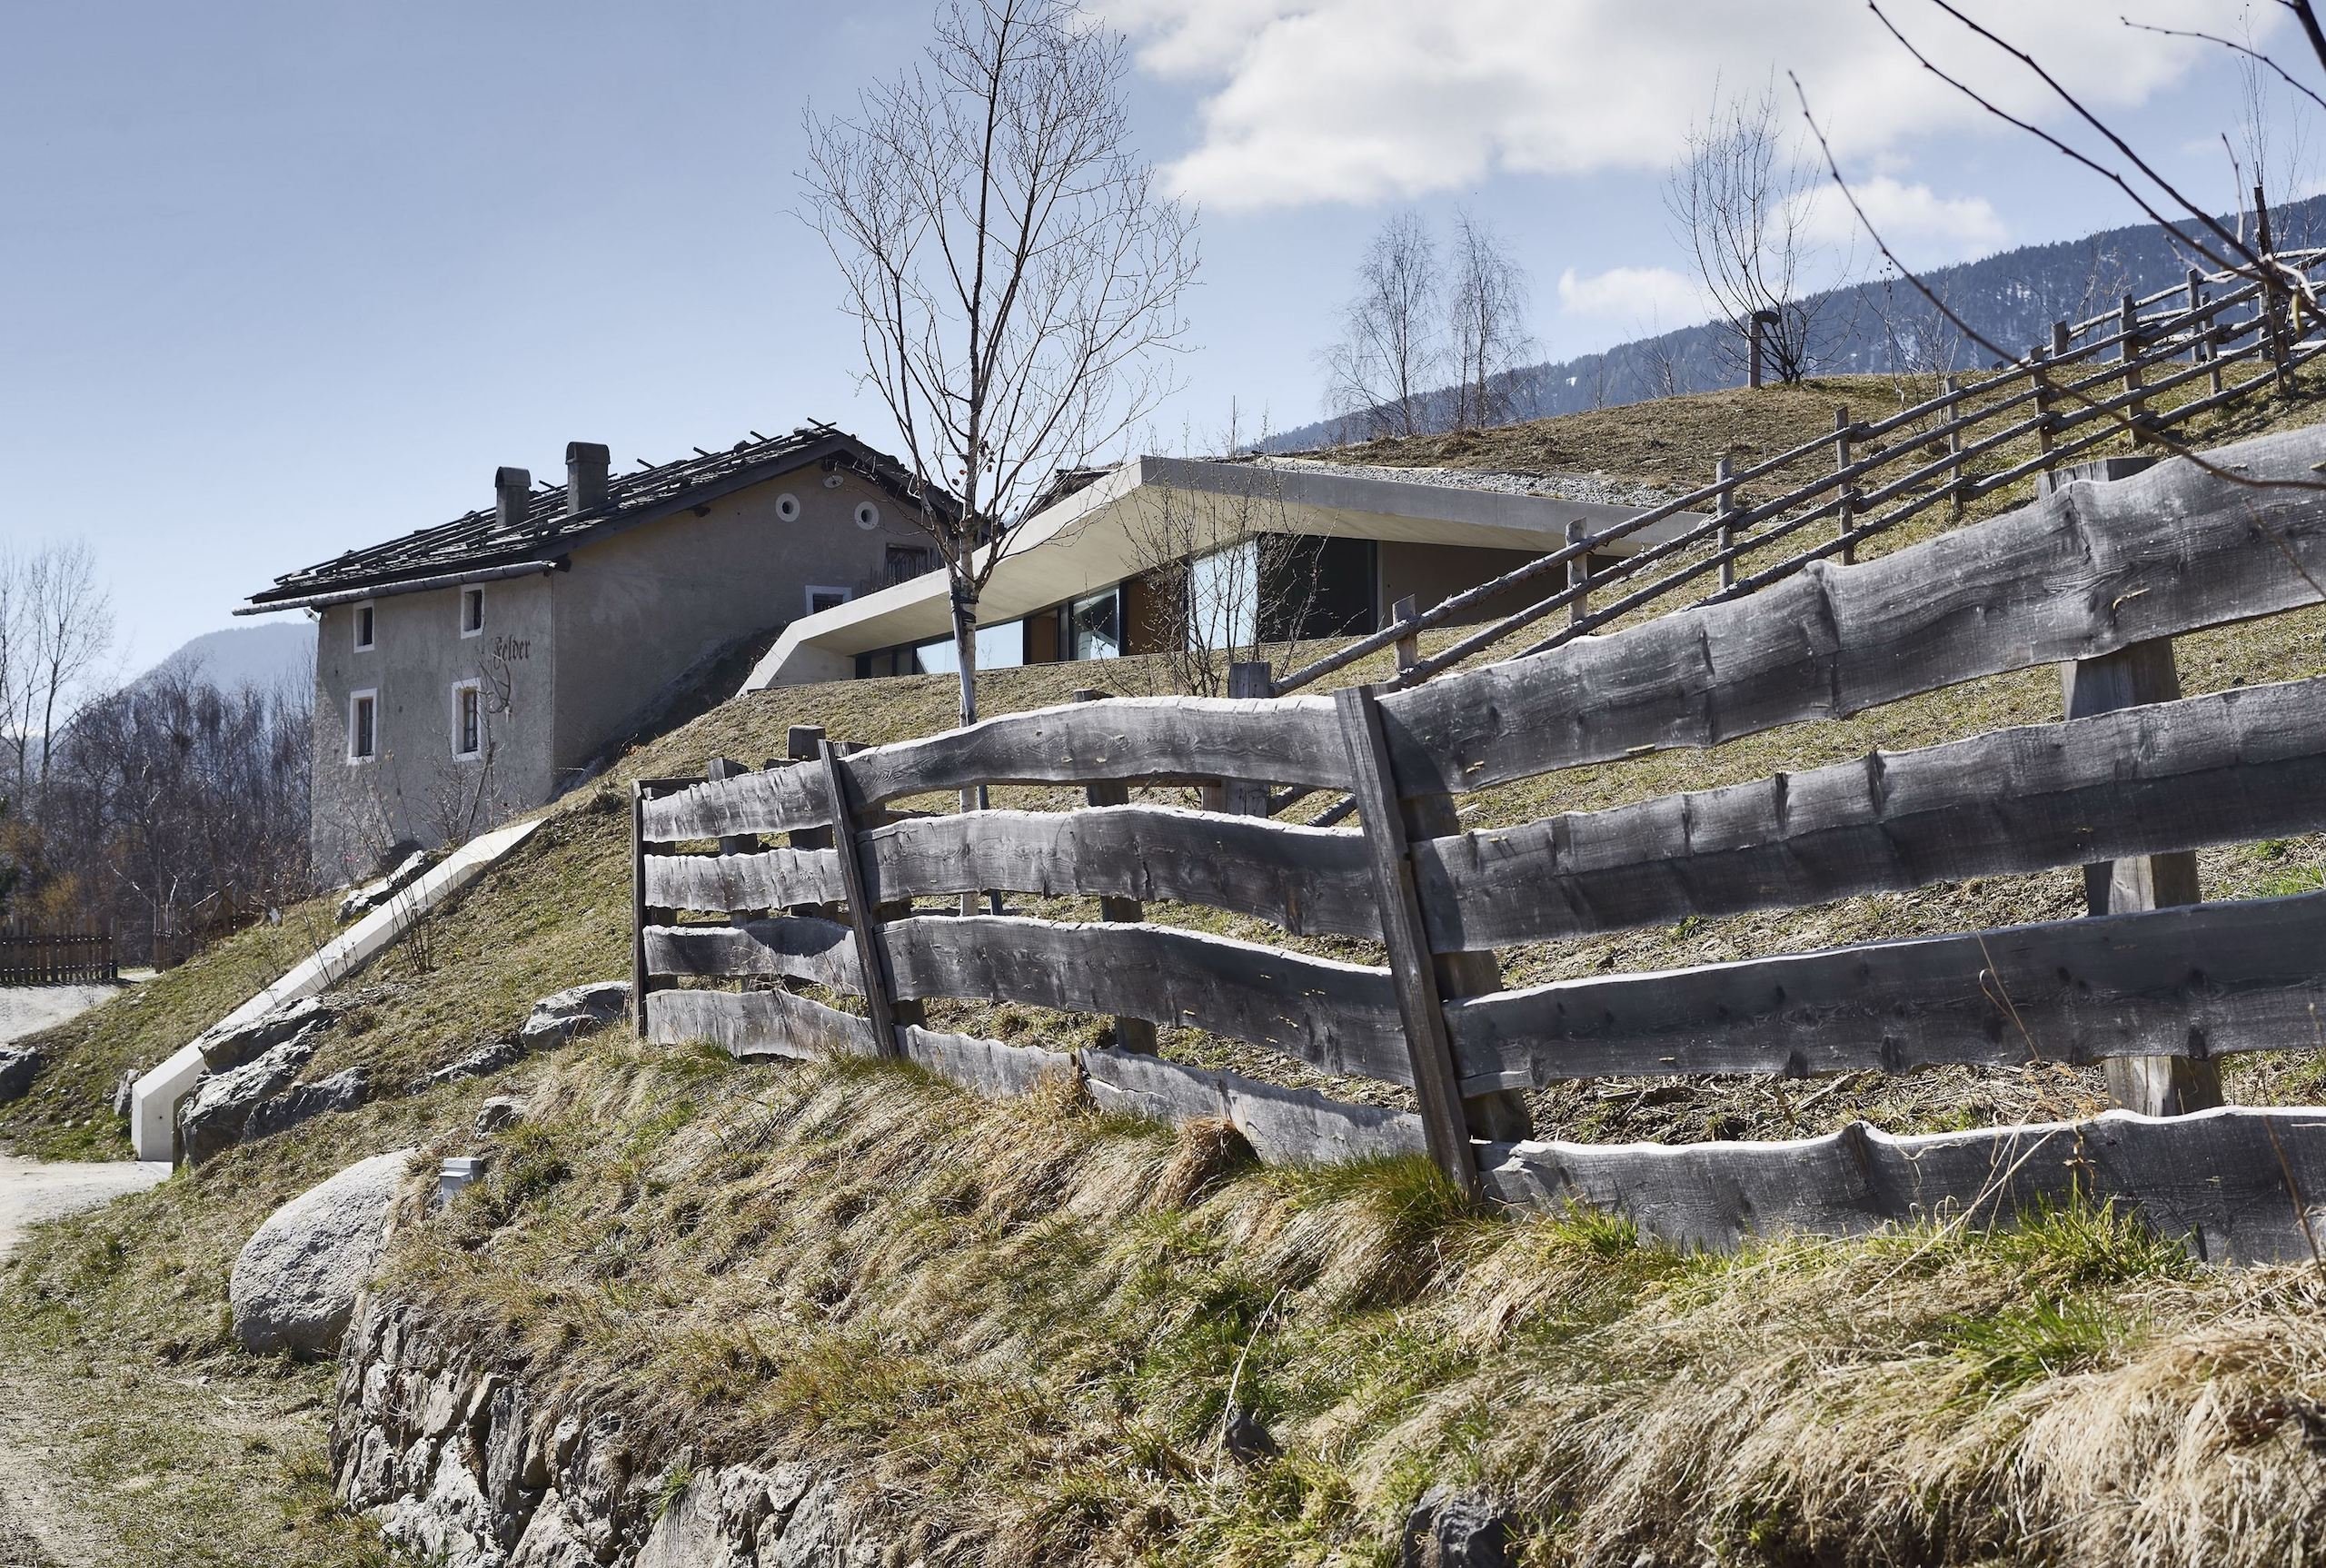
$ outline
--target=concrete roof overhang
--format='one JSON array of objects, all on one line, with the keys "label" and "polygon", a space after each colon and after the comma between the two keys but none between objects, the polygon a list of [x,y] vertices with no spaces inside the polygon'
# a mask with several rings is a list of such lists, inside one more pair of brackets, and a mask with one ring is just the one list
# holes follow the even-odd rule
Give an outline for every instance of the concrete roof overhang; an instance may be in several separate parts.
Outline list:
[{"label": "concrete roof overhang", "polygon": [[[1135,576],[1167,556],[1200,553],[1255,533],[1294,533],[1549,552],[1564,546],[1571,521],[1600,530],[1637,514],[1637,508],[1306,468],[1153,457],[1138,457],[1028,521],[1011,533],[979,602],[980,623],[999,625]],[[745,690],[848,677],[857,654],[945,636],[950,630],[948,576],[939,571],[794,621],[750,674]],[[1625,555],[1703,521],[1697,513],[1679,513],[1608,545],[1607,554]]]}]

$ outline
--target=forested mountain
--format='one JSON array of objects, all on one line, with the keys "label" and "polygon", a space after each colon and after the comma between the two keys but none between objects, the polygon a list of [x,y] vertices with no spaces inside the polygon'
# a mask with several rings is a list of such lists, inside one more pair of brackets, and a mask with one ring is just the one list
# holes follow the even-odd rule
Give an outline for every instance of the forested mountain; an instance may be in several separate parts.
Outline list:
[{"label": "forested mountain", "polygon": [[[1982,337],[2017,354],[2048,339],[2052,322],[2082,320],[2114,307],[2124,293],[2146,294],[2183,281],[2188,261],[2155,226],[2141,224],[2097,233],[2081,239],[2021,247],[1923,274],[1923,280]],[[1743,384],[1734,341],[1721,327],[1707,323],[1615,346],[1602,353],[1517,368],[1501,380],[1512,420],[1540,418],[1682,392]],[[1891,276],[1815,296],[1813,351],[1821,373],[1964,371],[1986,365],[1995,357],[1965,339],[1911,283]],[[2271,214],[2275,241],[2281,247],[2326,243],[2326,195],[2277,207]],[[1268,450],[1298,451],[1364,435],[1363,422],[1329,418],[1271,436]],[[1450,425],[1453,394],[1448,388],[1432,395],[1427,407],[1436,429]]]}]

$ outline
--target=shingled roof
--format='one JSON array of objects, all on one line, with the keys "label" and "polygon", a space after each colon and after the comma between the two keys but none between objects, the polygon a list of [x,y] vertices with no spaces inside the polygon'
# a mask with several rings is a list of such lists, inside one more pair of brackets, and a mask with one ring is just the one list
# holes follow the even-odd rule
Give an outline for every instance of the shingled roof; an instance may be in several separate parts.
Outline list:
[{"label": "shingled roof", "polygon": [[[581,513],[568,513],[566,486],[541,483],[531,491],[522,521],[503,521],[494,507],[485,507],[452,521],[283,575],[272,586],[250,596],[250,609],[285,609],[329,596],[409,584],[436,578],[557,561],[582,544],[811,465],[852,471],[880,486],[908,507],[920,505],[920,491],[910,473],[893,459],[829,424],[810,423],[780,437],[751,436],[721,452],[704,452],[678,461],[609,475],[607,502]],[[949,512],[959,503],[941,491],[933,499]]]}]

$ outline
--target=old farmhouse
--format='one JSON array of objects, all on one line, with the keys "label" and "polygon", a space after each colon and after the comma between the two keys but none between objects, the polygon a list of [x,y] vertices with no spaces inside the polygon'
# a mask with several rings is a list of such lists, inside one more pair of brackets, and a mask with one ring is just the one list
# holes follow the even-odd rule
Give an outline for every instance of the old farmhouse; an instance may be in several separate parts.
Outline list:
[{"label": "old farmhouse", "polygon": [[236,613],[306,610],[318,616],[313,829],[314,874],[325,883],[366,876],[392,849],[456,841],[579,782],[722,654],[791,621],[920,576],[939,564],[915,518],[924,500],[896,461],[829,425],[814,425],[624,474],[611,475],[606,446],[577,442],[567,448],[567,483],[535,486],[523,468],[498,470],[492,507],[283,576]]}]

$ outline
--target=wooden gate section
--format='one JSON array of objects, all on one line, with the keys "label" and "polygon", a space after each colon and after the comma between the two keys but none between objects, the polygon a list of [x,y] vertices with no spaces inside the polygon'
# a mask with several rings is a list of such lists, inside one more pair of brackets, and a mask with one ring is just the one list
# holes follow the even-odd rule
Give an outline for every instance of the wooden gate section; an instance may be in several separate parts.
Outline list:
[{"label": "wooden gate section", "polygon": [[[1926,1213],[1973,1213],[2082,1189],[2135,1199],[2216,1256],[2307,1254],[2302,1191],[2326,1195],[2326,1115],[2240,1111],[1895,1139],[1858,1129],[1806,1143],[1621,1147],[1478,1139],[1483,1096],[1607,1074],[1904,1072],[1933,1064],[2192,1060],[2313,1045],[2326,987],[2326,895],[2171,908],[1510,990],[1437,985],[1448,959],[1512,946],[1993,876],[2126,861],[2326,829],[2326,680],[2300,680],[2126,706],[1736,785],[1482,831],[1406,806],[1663,749],[1708,747],[2037,665],[2086,662],[2209,627],[2318,603],[2326,577],[2326,429],[2251,442],[2115,482],[2074,484],[2014,511],[1862,565],[1819,562],[1757,593],[1377,698],[1110,699],[1008,716],[938,736],[641,796],[638,966],[650,1038],[715,1040],[740,1053],[893,1052],[1003,1088],[1052,1067],[1083,1072],[1102,1101],[1176,1114],[1231,1114],[1287,1158],[1423,1146],[1463,1186],[1514,1200],[1603,1203],[1673,1239],[1717,1246],[1766,1228],[1857,1229]],[[1193,1027],[1415,1091],[1420,1116],[1337,1105],[1116,1049],[1060,1055],[934,1034],[902,1009],[949,997]],[[888,803],[980,784],[1204,784],[1225,779],[1354,794],[1361,828],[1323,829],[1143,803],[897,818]],[[1206,905],[1298,932],[1378,943],[1392,964],[1356,964],[1152,923],[1157,904]],[[1148,920],[1081,923],[910,911],[910,900],[985,890],[1138,901]],[[761,847],[770,836],[830,827],[840,849]],[[863,1013],[804,995],[803,987],[864,997]]]}]

